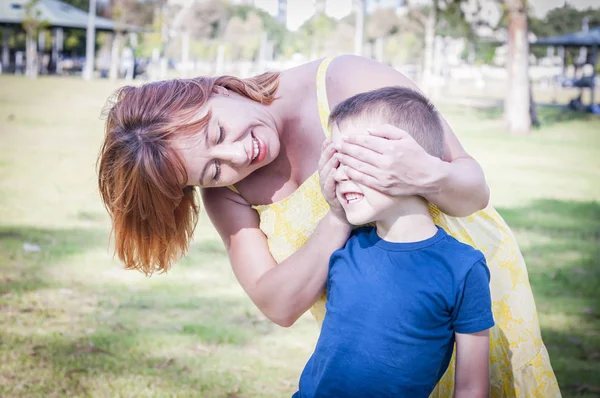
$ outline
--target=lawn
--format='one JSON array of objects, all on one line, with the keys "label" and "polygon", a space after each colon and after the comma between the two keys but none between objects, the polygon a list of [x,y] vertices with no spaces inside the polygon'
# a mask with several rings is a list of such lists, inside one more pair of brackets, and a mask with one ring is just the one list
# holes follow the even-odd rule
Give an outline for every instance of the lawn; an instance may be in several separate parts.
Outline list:
[{"label": "lawn", "polygon": [[[252,304],[235,281],[218,236],[205,216],[200,220],[190,254],[165,275],[146,277],[124,269],[111,256],[109,240],[110,223],[96,191],[95,162],[103,134],[99,111],[115,86],[105,82],[42,78],[35,82],[16,77],[0,77],[0,206],[0,396],[49,397],[78,396],[111,397],[290,397],[319,332],[308,314],[287,330],[269,323]],[[527,261],[545,341],[565,397],[600,395],[600,119],[544,109],[540,112],[545,126],[526,137],[511,137],[503,133],[499,112],[444,106],[443,111],[470,152],[482,163],[492,189],[492,201],[514,230]]]}]

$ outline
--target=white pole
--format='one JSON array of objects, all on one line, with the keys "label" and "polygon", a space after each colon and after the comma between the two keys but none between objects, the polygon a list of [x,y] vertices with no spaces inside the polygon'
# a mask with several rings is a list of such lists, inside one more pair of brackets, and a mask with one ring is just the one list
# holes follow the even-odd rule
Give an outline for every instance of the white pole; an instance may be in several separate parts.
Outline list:
[{"label": "white pole", "polygon": [[354,47],[354,55],[363,55],[364,19],[366,0],[355,0],[356,22],[355,30]]},{"label": "white pole", "polygon": [[84,80],[91,80],[93,76],[95,59],[95,28],[96,6],[96,0],[90,0],[88,17],[88,21],[86,33],[86,57],[84,69],[82,74]]}]

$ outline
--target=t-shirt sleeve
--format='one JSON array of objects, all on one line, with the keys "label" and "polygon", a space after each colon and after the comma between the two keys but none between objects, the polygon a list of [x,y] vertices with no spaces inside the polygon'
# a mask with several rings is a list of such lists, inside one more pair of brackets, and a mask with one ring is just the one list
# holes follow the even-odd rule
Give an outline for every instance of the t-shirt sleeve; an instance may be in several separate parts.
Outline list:
[{"label": "t-shirt sleeve", "polygon": [[454,328],[456,333],[467,334],[474,333],[489,329],[494,325],[492,310],[491,297],[489,285],[490,281],[490,274],[484,258],[482,258],[470,269],[456,293],[456,301],[454,313]]}]

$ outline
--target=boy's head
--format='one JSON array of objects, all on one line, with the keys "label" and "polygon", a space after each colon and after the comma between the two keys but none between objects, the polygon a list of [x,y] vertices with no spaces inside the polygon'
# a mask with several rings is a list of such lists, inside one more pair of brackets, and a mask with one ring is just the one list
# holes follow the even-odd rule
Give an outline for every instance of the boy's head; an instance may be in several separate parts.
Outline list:
[{"label": "boy's head", "polygon": [[[442,158],[444,151],[443,127],[438,114],[433,105],[421,94],[411,89],[399,87],[387,87],[353,96],[338,104],[330,114],[329,125],[332,132],[332,138],[335,143],[339,143],[342,134],[347,136],[359,134],[367,134],[367,128],[374,128],[383,124],[389,124],[406,131],[432,156]],[[359,225],[380,220],[384,218],[401,205],[401,199],[389,196],[348,179],[343,169],[339,168],[336,173],[337,187],[337,196],[345,211],[349,222],[355,225]]]}]

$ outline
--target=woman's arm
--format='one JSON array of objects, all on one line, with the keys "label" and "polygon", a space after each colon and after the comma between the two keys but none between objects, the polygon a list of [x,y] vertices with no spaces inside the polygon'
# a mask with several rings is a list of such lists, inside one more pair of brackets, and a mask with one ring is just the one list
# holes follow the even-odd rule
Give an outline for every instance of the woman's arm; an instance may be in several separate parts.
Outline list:
[{"label": "woman's arm", "polygon": [[343,246],[349,236],[351,228],[330,212],[322,219],[305,245],[278,265],[270,254],[266,237],[259,228],[259,218],[255,210],[238,195],[225,188],[209,188],[202,190],[203,203],[211,220],[224,242],[236,277],[243,288],[258,308],[273,322],[285,327],[290,326],[317,301],[324,289],[327,276],[329,259],[332,253]]},{"label": "woman's arm", "polygon": [[[420,147],[415,148],[413,139],[403,139],[407,134],[398,129],[380,129],[371,133],[372,140],[360,143],[361,136],[356,135],[349,138],[339,149],[345,156],[341,163],[350,168],[350,177],[392,195],[408,195],[419,194],[436,205],[445,213],[452,216],[466,216],[487,206],[489,199],[489,190],[481,167],[464,149],[448,123],[441,117],[444,128],[445,148],[445,157],[442,161],[429,155]],[[329,99],[332,106],[353,95],[387,86],[402,86],[418,90],[417,86],[403,74],[387,66],[365,58],[354,56],[342,56],[335,59],[329,67],[327,82]],[[368,169],[370,165],[381,171],[389,170],[388,166],[393,165],[393,181],[380,181],[380,173],[367,174],[361,171]],[[376,151],[377,146],[390,148],[390,140],[400,140],[395,147],[396,152],[388,151],[381,153]],[[364,159],[374,159],[372,163],[367,163]]]},{"label": "woman's arm", "polygon": [[484,331],[471,334],[464,334],[456,333],[456,359],[455,382],[455,398],[485,398],[489,397],[489,329]]}]

